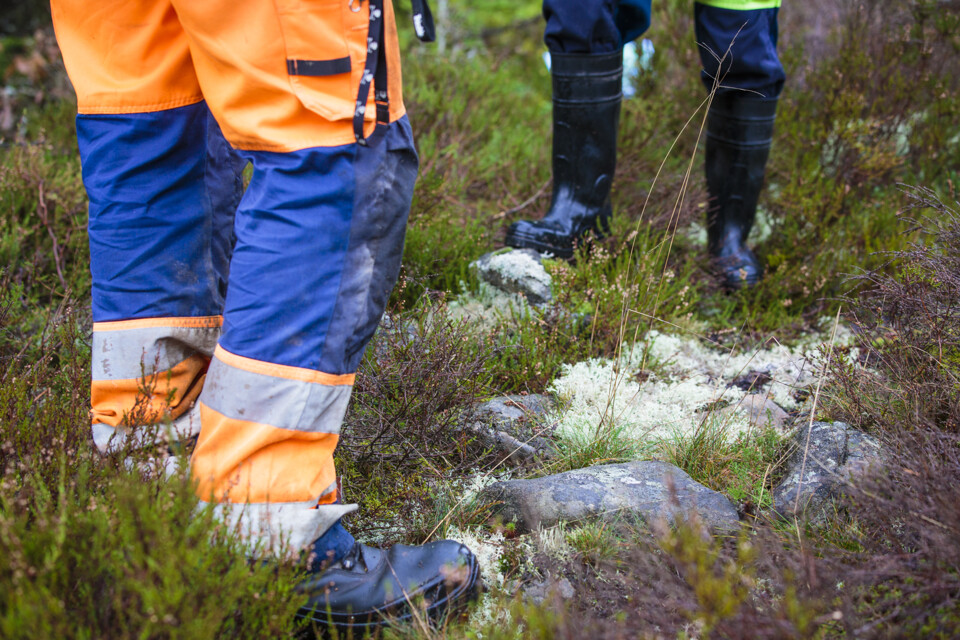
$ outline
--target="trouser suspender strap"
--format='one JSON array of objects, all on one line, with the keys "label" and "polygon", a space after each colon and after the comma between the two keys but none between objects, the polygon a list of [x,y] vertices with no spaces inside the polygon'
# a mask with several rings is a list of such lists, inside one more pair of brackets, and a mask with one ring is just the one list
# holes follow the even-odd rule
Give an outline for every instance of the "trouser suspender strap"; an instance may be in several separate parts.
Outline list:
[{"label": "trouser suspender strap", "polygon": [[434,20],[427,0],[411,0],[411,8],[413,15],[414,27],[418,39],[424,42],[434,42],[436,38]]},{"label": "trouser suspender strap", "polygon": [[367,42],[367,53],[364,71],[361,79],[353,121],[354,132],[357,143],[364,146],[368,145],[364,133],[364,120],[371,84],[374,84],[377,122],[377,126],[389,124],[389,100],[387,80],[387,68],[384,32],[385,15],[383,9],[383,0],[369,0],[370,21]]}]

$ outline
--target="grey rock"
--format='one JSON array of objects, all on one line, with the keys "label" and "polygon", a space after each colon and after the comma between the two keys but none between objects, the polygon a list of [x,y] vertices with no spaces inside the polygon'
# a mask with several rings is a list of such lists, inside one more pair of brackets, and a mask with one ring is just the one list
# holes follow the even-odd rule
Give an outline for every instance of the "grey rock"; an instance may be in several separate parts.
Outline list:
[{"label": "grey rock", "polygon": [[555,402],[550,396],[537,394],[531,395],[509,395],[496,398],[479,405],[476,410],[478,414],[488,416],[498,425],[508,424],[514,421],[541,417],[555,409]]},{"label": "grey rock", "polygon": [[596,466],[534,479],[504,481],[488,486],[480,495],[480,501],[495,505],[495,512],[506,522],[514,522],[520,533],[554,525],[561,521],[576,521],[594,517],[617,518],[638,516],[649,524],[661,518],[672,520],[695,512],[703,524],[714,530],[728,531],[738,528],[739,521],[736,509],[726,497],[697,483],[678,467],[657,461],[641,461],[626,463]]},{"label": "grey rock", "polygon": [[552,438],[553,427],[543,422],[544,416],[555,408],[555,403],[551,397],[543,395],[509,395],[490,400],[475,407],[468,422],[468,427],[473,430],[485,445],[494,448],[512,461],[517,463],[537,457],[548,458],[553,455],[554,450]]},{"label": "grey rock", "polygon": [[848,479],[853,479],[867,471],[871,465],[883,463],[883,451],[878,441],[873,437],[849,427],[847,433],[847,447],[846,458],[844,462],[843,469]]},{"label": "grey rock", "polygon": [[574,588],[567,578],[562,578],[559,580],[552,580],[550,579],[532,583],[522,587],[523,597],[532,603],[537,605],[541,604],[551,596],[556,596],[563,600],[569,600],[575,597],[576,593]]},{"label": "grey rock", "polygon": [[540,256],[536,251],[529,249],[512,250],[508,248],[486,254],[470,264],[470,268],[475,271],[479,279],[504,292],[521,295],[532,305],[542,305],[552,301],[551,278],[542,265]]},{"label": "grey rock", "polygon": [[773,505],[776,512],[785,517],[802,517],[814,521],[821,521],[829,514],[831,501],[842,493],[844,487],[874,464],[880,464],[882,460],[881,448],[876,439],[851,427],[845,423],[816,422],[798,429],[794,437],[794,449],[787,463],[787,473],[784,479],[773,491]]},{"label": "grey rock", "polygon": [[536,459],[538,451],[529,444],[517,439],[507,432],[490,429],[479,423],[472,423],[466,427],[474,432],[483,445],[494,449],[502,455],[506,456],[506,460],[517,464]]},{"label": "grey rock", "polygon": [[739,410],[746,412],[751,425],[758,427],[765,427],[769,426],[782,430],[790,415],[763,393],[746,395],[737,405],[728,408],[723,411],[728,412]]}]

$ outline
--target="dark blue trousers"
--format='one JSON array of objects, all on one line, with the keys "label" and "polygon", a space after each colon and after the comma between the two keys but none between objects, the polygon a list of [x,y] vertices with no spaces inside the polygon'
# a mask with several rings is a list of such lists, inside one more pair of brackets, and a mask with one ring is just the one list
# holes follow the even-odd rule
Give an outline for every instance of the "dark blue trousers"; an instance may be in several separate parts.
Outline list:
[{"label": "dark blue trousers", "polygon": [[[733,91],[752,90],[768,98],[778,98],[786,76],[776,51],[778,31],[778,8],[747,10],[724,9],[695,2],[694,7],[696,39],[699,44],[703,81],[708,90],[713,87],[715,77],[722,80],[717,94]],[[580,53],[609,53],[638,37],[649,27],[651,0],[544,0],[543,11],[546,22],[544,41],[551,52]]]}]

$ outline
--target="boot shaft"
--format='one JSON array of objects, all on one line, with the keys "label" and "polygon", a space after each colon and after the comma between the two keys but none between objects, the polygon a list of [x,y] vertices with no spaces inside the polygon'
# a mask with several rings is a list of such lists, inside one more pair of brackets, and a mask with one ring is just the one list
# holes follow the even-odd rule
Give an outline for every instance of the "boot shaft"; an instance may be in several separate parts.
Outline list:
[{"label": "boot shaft", "polygon": [[616,165],[616,144],[622,95],[622,52],[595,55],[552,53],[553,119],[553,200],[555,204],[573,201],[588,210],[600,209],[607,203]]},{"label": "boot shaft", "polygon": [[705,167],[707,184],[710,200],[708,211],[708,238],[710,254],[718,255],[725,245],[743,243],[751,230],[763,181],[773,133],[777,100],[736,93],[726,93],[714,97],[708,116]]}]

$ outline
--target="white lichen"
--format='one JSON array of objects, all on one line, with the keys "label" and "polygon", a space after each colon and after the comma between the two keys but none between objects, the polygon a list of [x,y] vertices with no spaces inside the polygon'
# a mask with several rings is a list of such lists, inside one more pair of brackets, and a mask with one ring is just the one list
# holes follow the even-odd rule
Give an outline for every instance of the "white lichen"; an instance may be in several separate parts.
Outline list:
[{"label": "white lichen", "polygon": [[[808,394],[797,394],[799,390],[813,391],[819,376],[813,357],[819,346],[831,338],[820,334],[791,348],[770,339],[762,348],[747,351],[727,350],[706,345],[698,339],[649,331],[639,343],[626,347],[619,360],[594,359],[567,366],[549,388],[561,398],[563,408],[554,418],[558,424],[557,434],[561,437],[582,439],[584,435],[595,432],[601,423],[618,428],[622,436],[650,442],[662,441],[691,433],[702,420],[704,412],[719,406],[737,405],[746,392],[729,384],[737,377],[755,371],[763,372],[771,378],[762,391],[778,405],[788,411],[802,408]],[[731,439],[751,428],[746,412],[737,410],[724,417],[723,427]],[[837,342],[846,345],[853,339],[848,330],[838,331]]]},{"label": "white lichen", "polygon": [[504,278],[518,282],[524,280],[532,280],[549,289],[552,282],[551,277],[547,272],[540,261],[526,252],[510,250],[492,255],[489,259],[487,270],[499,272]]},{"label": "white lichen", "polygon": [[[505,598],[499,597],[506,589],[506,578],[502,570],[502,562],[505,539],[502,532],[487,533],[476,529],[461,530],[452,526],[447,532],[447,537],[463,544],[471,550],[477,558],[482,578],[489,590],[471,612],[469,626],[475,630],[495,624],[507,628],[513,620]],[[482,639],[482,635],[479,631],[476,636]]]},{"label": "white lichen", "polygon": [[523,295],[508,293],[485,282],[480,282],[476,292],[469,292],[467,285],[461,281],[460,288],[465,292],[449,303],[447,308],[450,318],[455,321],[466,320],[478,331],[486,331],[496,328],[503,317],[508,317],[512,315],[522,316],[530,312],[530,306]]}]

